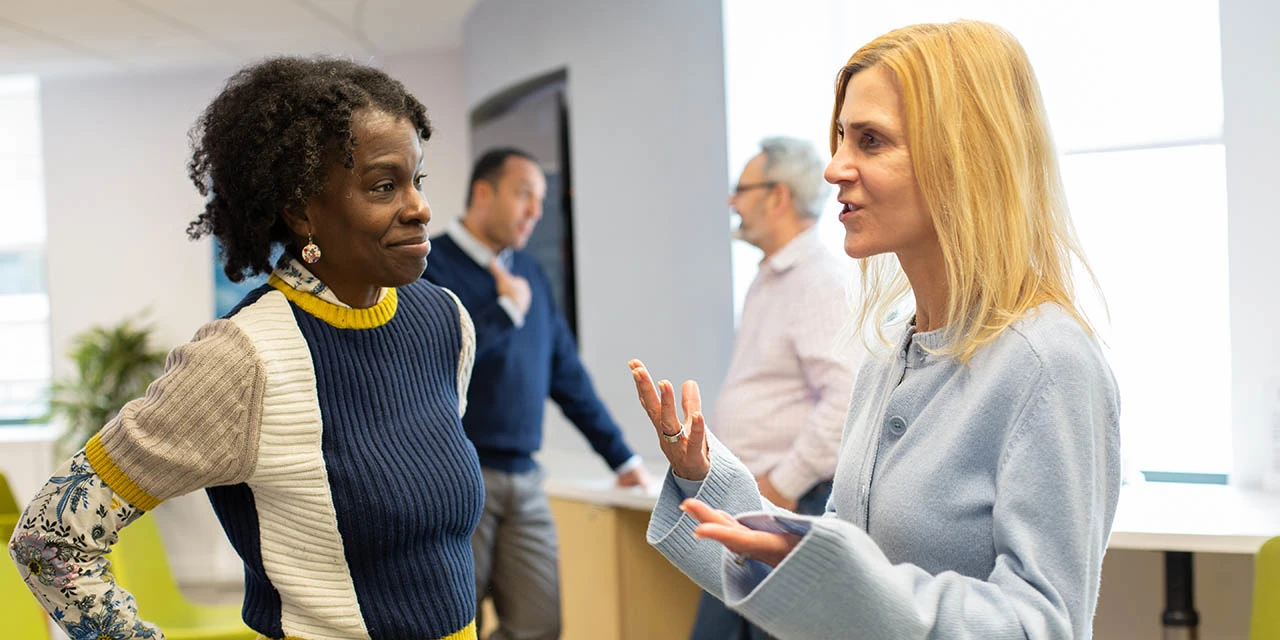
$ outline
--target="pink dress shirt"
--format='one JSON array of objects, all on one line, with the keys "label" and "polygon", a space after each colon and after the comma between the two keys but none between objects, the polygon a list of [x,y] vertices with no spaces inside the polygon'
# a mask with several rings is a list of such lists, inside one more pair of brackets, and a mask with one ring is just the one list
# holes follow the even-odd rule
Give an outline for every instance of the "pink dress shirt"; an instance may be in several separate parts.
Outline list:
[{"label": "pink dress shirt", "polygon": [[[815,228],[809,228],[763,262],[747,293],[729,369],[707,426],[756,476],[767,475],[777,490],[788,498],[797,498],[817,483],[832,479],[853,381],[865,351],[859,340],[836,340],[850,325],[852,315],[846,291],[854,266],[851,260],[833,255],[820,241]],[[851,344],[837,353],[840,342]]]}]

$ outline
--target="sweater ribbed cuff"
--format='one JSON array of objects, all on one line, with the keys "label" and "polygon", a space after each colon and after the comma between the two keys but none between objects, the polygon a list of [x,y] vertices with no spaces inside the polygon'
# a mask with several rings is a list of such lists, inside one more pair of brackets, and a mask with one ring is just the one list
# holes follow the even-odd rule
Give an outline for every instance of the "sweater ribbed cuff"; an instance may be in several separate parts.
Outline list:
[{"label": "sweater ribbed cuff", "polygon": [[104,482],[122,498],[130,504],[144,511],[150,511],[160,504],[161,500],[153,496],[139,486],[120,469],[107,453],[101,441],[100,434],[95,434],[87,443],[84,450],[87,459]]},{"label": "sweater ribbed cuff", "polygon": [[[693,538],[693,531],[699,523],[678,508],[685,496],[677,484],[673,473],[668,470],[646,534],[646,540],[703,589],[718,597],[721,593],[720,567],[725,548],[718,542]],[[717,440],[708,433],[711,463],[708,474],[694,497],[714,508],[721,509],[733,514],[761,510],[762,503],[753,477],[746,467]]]}]

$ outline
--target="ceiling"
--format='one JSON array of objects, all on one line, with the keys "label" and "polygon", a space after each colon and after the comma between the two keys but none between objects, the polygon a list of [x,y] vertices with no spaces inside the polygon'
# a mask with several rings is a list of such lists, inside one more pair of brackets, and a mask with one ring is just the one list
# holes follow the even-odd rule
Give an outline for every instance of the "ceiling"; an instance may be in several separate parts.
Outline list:
[{"label": "ceiling", "polygon": [[367,60],[401,52],[452,49],[461,45],[462,20],[477,0],[0,0],[0,74],[33,73],[44,75],[97,74],[198,66],[233,65],[272,54],[331,53]]}]

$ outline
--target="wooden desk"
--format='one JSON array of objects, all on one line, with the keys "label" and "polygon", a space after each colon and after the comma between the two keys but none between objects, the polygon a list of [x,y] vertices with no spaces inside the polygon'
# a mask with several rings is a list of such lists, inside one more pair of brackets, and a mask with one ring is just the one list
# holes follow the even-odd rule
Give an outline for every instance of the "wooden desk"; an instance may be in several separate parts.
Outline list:
[{"label": "wooden desk", "polygon": [[1158,550],[1164,552],[1165,573],[1164,578],[1165,608],[1161,617],[1167,638],[1196,638],[1199,616],[1194,603],[1193,553],[1199,552],[1255,555],[1265,541],[1280,534],[1280,495],[1244,490],[1232,486],[1165,483],[1142,483],[1123,487],[1108,549]]},{"label": "wooden desk", "polygon": [[[559,536],[563,626],[561,640],[640,640],[685,638],[693,625],[700,589],[645,541],[648,520],[657,496],[634,489],[617,489],[599,460],[542,455],[540,461],[548,471],[547,489]],[[666,467],[649,469],[661,481]]]},{"label": "wooden desk", "polygon": [[699,595],[699,588],[644,541],[644,534],[649,518],[649,512],[625,507],[600,506],[571,499],[551,498],[551,506],[559,531],[563,626],[562,640],[645,640],[659,638],[685,638],[692,626]]}]

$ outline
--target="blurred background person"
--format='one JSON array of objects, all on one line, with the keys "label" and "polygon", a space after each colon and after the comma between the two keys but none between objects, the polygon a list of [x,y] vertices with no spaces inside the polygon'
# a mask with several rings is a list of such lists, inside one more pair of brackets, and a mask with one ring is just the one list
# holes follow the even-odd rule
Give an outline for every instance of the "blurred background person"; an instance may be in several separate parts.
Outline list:
[{"label": "blurred background person", "polygon": [[479,455],[485,486],[485,508],[473,539],[477,598],[492,596],[498,624],[490,639],[549,640],[559,637],[561,625],[557,536],[548,500],[542,485],[544,474],[532,457],[542,446],[544,406],[550,396],[615,473],[617,486],[647,486],[653,482],[596,393],[577,351],[575,340],[553,297],[549,280],[532,256],[522,251],[541,215],[547,180],[532,155],[514,148],[497,148],[483,153],[473,166],[465,215],[438,239],[423,278],[456,292],[475,320],[477,341],[475,366],[464,426]]}]

